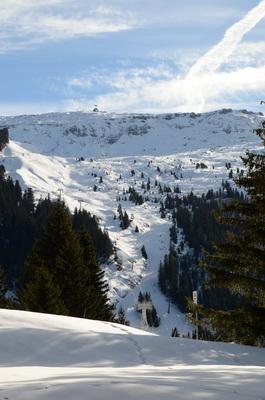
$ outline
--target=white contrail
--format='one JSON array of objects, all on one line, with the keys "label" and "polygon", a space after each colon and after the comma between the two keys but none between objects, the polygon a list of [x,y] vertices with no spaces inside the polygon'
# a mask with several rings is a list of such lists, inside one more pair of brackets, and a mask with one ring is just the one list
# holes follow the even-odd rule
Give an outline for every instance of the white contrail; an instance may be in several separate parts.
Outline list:
[{"label": "white contrail", "polygon": [[222,40],[218,43],[196,62],[191,68],[189,72],[186,77],[187,79],[192,78],[199,75],[211,73],[215,72],[227,59],[234,51],[245,35],[257,25],[265,16],[265,0],[262,0],[257,6],[252,9],[239,21],[233,25],[226,31],[224,36]]}]

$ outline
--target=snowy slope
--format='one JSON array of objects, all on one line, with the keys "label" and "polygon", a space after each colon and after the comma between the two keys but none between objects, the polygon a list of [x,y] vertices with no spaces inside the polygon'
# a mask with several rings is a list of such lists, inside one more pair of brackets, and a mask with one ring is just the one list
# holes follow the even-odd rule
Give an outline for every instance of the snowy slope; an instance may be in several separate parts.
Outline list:
[{"label": "snowy slope", "polygon": [[[161,199],[155,182],[172,187],[178,185],[183,193],[193,190],[196,193],[206,192],[209,188],[219,188],[222,179],[227,179],[228,171],[224,163],[230,162],[234,172],[241,167],[240,157],[247,148],[258,148],[259,142],[252,130],[260,125],[263,116],[244,111],[221,110],[204,114],[167,114],[163,115],[80,113],[49,114],[30,116],[4,117],[0,118],[0,125],[8,126],[11,140],[9,145],[0,156],[0,163],[4,164],[8,173],[26,187],[31,185],[38,195],[46,196],[48,192],[54,197],[58,196],[58,190],[63,189],[64,198],[71,209],[78,208],[81,200],[82,206],[99,217],[102,226],[108,229],[111,238],[114,242],[120,262],[120,269],[112,260],[108,265],[104,266],[109,283],[111,300],[124,307],[133,327],[140,327],[140,316],[135,310],[135,304],[140,290],[150,292],[163,324],[154,332],[167,335],[175,325],[182,334],[192,329],[185,321],[185,317],[173,307],[171,313],[167,315],[167,303],[157,287],[157,273],[159,265],[169,247],[169,229],[172,223],[168,218],[161,219],[159,213],[159,203]],[[123,194],[129,186],[134,187],[140,194],[149,196],[149,200],[140,206],[135,206],[132,202],[122,200]],[[113,219],[119,203],[134,219],[128,230],[120,230],[119,221]],[[141,184],[149,178],[151,183],[150,192],[146,194]],[[142,258],[141,248],[144,244],[149,258],[147,262]],[[196,169],[197,162],[207,164],[207,169]],[[139,233],[134,232],[136,224],[139,228]],[[82,156],[84,161],[77,161]],[[96,184],[97,191],[92,190]],[[104,182],[99,182],[101,176]]]},{"label": "snowy slope", "polygon": [[265,350],[237,345],[160,337],[120,325],[66,317],[6,310],[0,310],[0,398],[12,400],[85,400],[119,399],[170,400],[210,399],[215,400],[245,400],[264,399],[265,381]]},{"label": "snowy slope", "polygon": [[164,114],[160,115],[142,114],[131,114],[87,113],[74,112],[70,113],[56,113],[28,116],[0,117],[0,125],[6,125],[10,127],[11,137],[20,143],[22,147],[33,152],[62,157],[84,156],[89,157],[112,157],[150,155],[157,156],[182,152],[186,150],[190,152],[202,148],[219,147],[228,146],[254,140],[249,133],[260,118],[257,114],[245,111],[221,110],[203,114]]}]

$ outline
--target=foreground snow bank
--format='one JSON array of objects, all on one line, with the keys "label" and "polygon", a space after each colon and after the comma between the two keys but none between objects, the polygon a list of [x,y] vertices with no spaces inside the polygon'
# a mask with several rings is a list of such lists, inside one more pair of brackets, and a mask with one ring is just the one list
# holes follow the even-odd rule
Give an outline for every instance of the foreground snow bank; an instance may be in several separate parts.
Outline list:
[{"label": "foreground snow bank", "polygon": [[264,399],[265,381],[265,350],[229,344],[206,342],[197,342],[192,340],[160,337],[117,324],[18,311],[0,310],[0,399],[33,400],[40,399],[59,400],[93,400],[106,399],[113,400],[118,398],[151,400],[192,399]]}]

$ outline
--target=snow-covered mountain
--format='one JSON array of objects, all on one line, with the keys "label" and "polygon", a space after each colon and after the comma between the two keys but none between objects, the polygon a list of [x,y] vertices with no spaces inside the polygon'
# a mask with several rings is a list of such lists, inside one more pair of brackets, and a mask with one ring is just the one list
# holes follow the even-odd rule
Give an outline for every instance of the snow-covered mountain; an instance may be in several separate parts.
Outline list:
[{"label": "snow-covered mountain", "polygon": [[107,399],[112,400],[120,399],[167,400],[175,399],[188,400],[192,399],[231,400],[264,399],[265,350],[231,344],[197,341],[186,339],[161,337],[118,324],[59,316],[7,310],[0,310],[0,395],[0,399],[33,400],[82,400],[86,399],[97,400]]},{"label": "snow-covered mountain", "polygon": [[[153,302],[163,323],[154,331],[168,336],[173,326],[177,326],[181,333],[191,330],[182,313],[172,307],[170,315],[167,311],[167,301],[161,294],[157,285],[157,273],[159,265],[169,247],[169,229],[171,225],[170,217],[161,220],[159,213],[160,194],[156,183],[173,187],[177,185],[183,193],[187,192],[202,193],[211,188],[219,189],[222,179],[228,179],[227,163],[231,163],[231,169],[242,168],[240,157],[247,148],[253,149],[259,147],[259,141],[252,129],[261,125],[262,115],[244,111],[221,110],[204,114],[173,114],[155,115],[133,114],[77,113],[47,114],[30,116],[0,117],[0,126],[9,126],[10,143],[0,156],[0,164],[4,164],[8,173],[25,187],[31,186],[38,195],[45,196],[49,193],[54,197],[59,195],[58,190],[62,189],[65,201],[71,209],[82,206],[100,218],[101,225],[107,229],[115,245],[120,262],[119,266],[111,260],[109,264],[104,266],[109,283],[111,299],[126,309],[127,317],[135,328],[140,326],[139,316],[134,307],[140,290],[151,292]],[[148,179],[150,183],[148,199],[140,206],[125,200],[127,190],[129,186],[133,187],[144,196]],[[132,216],[133,221],[128,229],[121,230],[118,219],[113,218],[119,204]],[[141,249],[144,244],[148,255],[147,261],[142,257]],[[135,232],[136,225],[139,229],[139,233]]]},{"label": "snow-covered mountain", "polygon": [[251,134],[252,126],[256,126],[261,116],[244,110],[238,112],[228,109],[224,109],[219,111],[202,114],[189,113],[181,114],[164,114],[160,115],[142,114],[76,113],[56,113],[28,116],[0,117],[0,125],[9,126],[12,139],[20,143],[24,149],[50,156],[67,157],[117,157],[150,155],[154,156],[169,155],[181,152],[190,152],[200,149],[215,149],[219,146],[230,146],[254,140]]}]

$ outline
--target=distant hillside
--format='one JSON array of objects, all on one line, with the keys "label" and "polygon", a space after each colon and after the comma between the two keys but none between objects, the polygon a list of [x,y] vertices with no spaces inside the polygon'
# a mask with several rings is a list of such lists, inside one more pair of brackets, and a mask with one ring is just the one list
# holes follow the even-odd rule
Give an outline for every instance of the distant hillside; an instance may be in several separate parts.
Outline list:
[{"label": "distant hillside", "polygon": [[258,114],[246,111],[233,111],[228,109],[201,114],[194,113],[153,115],[149,114],[128,114],[82,113],[78,112],[8,117],[0,117],[0,125],[8,126],[11,139],[20,143],[25,149],[35,152],[39,152],[45,155],[87,157],[150,155],[164,155],[182,151],[190,151],[200,148],[234,145],[236,143],[242,143],[253,140],[251,133],[252,129],[258,125],[261,118]]}]

